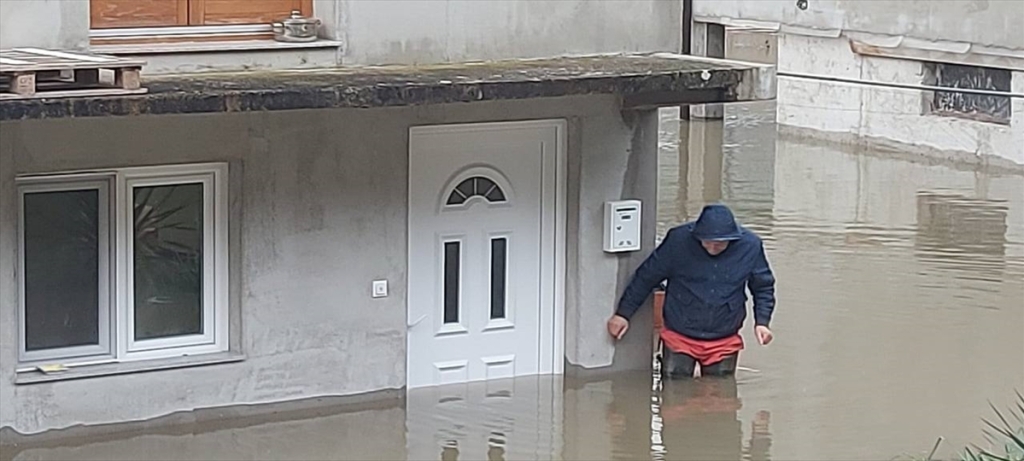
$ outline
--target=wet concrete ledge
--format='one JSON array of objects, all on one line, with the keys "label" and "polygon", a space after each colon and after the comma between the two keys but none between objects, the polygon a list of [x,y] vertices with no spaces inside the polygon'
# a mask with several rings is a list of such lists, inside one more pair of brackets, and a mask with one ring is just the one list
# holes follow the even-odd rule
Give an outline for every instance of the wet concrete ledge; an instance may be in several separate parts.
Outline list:
[{"label": "wet concrete ledge", "polygon": [[995,175],[1024,176],[1024,164],[1019,164],[1009,159],[992,155],[979,155],[968,151],[945,150],[919,144],[910,144],[881,137],[865,136],[854,133],[834,132],[788,125],[778,125],[778,132],[780,136],[794,140],[801,144],[835,149],[852,154],[901,160],[912,163],[933,166],[941,166],[960,171],[968,171]]},{"label": "wet concrete ledge", "polygon": [[145,420],[93,425],[80,425],[33,434],[22,434],[7,426],[0,428],[0,461],[13,460],[20,451],[33,448],[76,445],[124,439],[142,435],[181,435],[194,434],[217,430],[245,428],[269,423],[318,418],[339,414],[395,408],[404,408],[406,393],[405,388],[383,390],[351,395],[315,397],[271,403],[230,405],[177,412]]},{"label": "wet concrete ledge", "polygon": [[377,66],[278,71],[260,71],[144,77],[143,85],[150,91],[143,95],[0,101],[0,121],[80,117],[207,113],[337,108],[373,108],[585,95],[621,95],[624,109],[647,108],[685,104],[766,100],[775,98],[775,67],[768,65],[661,53],[600,55],[412,66]]}]

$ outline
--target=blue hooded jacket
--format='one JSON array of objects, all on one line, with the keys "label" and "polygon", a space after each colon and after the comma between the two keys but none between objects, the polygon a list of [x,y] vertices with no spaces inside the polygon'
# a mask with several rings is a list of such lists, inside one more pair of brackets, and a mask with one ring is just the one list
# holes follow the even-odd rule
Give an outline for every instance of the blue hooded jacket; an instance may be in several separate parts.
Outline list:
[{"label": "blue hooded jacket", "polygon": [[[640,266],[622,296],[616,313],[628,320],[661,282],[667,280],[663,314],[666,327],[685,336],[702,340],[714,340],[734,335],[741,329],[746,318],[746,287],[749,287],[754,299],[754,316],[756,325],[769,326],[775,303],[774,285],[775,279],[766,257],[761,239],[757,235],[737,224],[731,210],[724,205],[717,204],[704,207],[698,220],[681,225],[670,230],[663,241]],[[729,246],[721,253],[713,257],[701,246],[701,240],[729,240]]]}]

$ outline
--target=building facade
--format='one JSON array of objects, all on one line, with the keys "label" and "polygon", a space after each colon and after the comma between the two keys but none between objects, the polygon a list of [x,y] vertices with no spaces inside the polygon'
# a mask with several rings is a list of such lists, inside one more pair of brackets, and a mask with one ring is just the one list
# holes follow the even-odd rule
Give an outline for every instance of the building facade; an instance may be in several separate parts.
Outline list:
[{"label": "building facade", "polygon": [[[1019,26],[1024,20],[1024,10],[1017,1],[885,2],[828,0],[743,2],[694,0],[694,15],[698,23],[714,24],[743,35],[758,33],[775,48],[768,53],[777,60],[780,74],[778,117],[783,132],[973,163],[995,164],[1019,170],[1024,162],[1024,31]],[[942,86],[987,91],[979,94],[941,92]]]},{"label": "building facade", "polygon": [[[30,54],[95,53],[144,59],[142,95],[9,99],[0,102],[0,423],[7,435],[144,420],[181,411],[332,396],[395,397],[412,387],[528,375],[650,367],[650,318],[639,314],[635,334],[615,345],[603,330],[620,290],[653,243],[658,106],[773,99],[775,83],[773,67],[679,56],[680,6],[674,2],[580,2],[551,1],[453,2],[267,1],[180,0],[147,9],[130,0],[0,2],[0,46]],[[641,200],[640,251],[602,252],[605,201]],[[323,21],[317,41],[284,43],[273,40],[270,22],[293,11]]]}]

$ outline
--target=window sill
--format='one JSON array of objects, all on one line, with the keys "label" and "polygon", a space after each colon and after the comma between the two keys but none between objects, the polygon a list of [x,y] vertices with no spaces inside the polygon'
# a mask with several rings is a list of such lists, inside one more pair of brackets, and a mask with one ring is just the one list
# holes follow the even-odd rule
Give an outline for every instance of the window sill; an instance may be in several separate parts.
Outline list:
[{"label": "window sill", "polygon": [[271,39],[262,40],[244,40],[177,42],[137,44],[115,44],[91,45],[90,51],[101,54],[116,55],[142,55],[188,53],[208,53],[242,51],[278,51],[325,48],[339,48],[343,45],[340,41],[321,39],[311,42],[281,42]]},{"label": "window sill", "polygon": [[45,373],[35,369],[18,373],[15,381],[15,385],[25,385],[61,381],[157,371],[193,367],[240,362],[246,359],[245,354],[230,352],[219,353],[132,362],[109,363],[69,368],[65,371],[53,373]]},{"label": "window sill", "polygon": [[1012,115],[1008,118],[1000,118],[985,114],[938,110],[933,110],[929,112],[925,112],[925,115],[941,118],[950,119],[956,119],[973,122],[991,124],[1009,128],[1012,124]]}]

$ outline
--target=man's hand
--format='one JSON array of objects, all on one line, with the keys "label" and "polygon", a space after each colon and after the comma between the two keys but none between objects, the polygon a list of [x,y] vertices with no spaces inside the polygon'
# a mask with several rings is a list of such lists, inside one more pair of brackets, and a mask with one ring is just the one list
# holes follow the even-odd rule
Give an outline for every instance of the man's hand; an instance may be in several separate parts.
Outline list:
[{"label": "man's hand", "polygon": [[629,321],[623,317],[618,315],[614,315],[607,321],[607,327],[609,334],[617,340],[621,339],[625,334],[629,327]]},{"label": "man's hand", "polygon": [[767,326],[759,325],[755,327],[755,334],[759,343],[764,346],[765,346],[772,342],[773,338],[773,334]]}]

